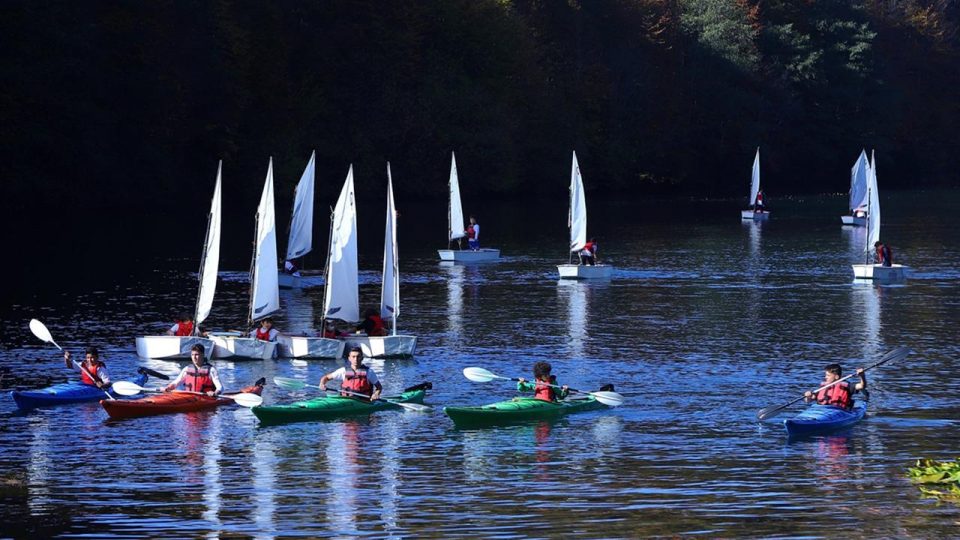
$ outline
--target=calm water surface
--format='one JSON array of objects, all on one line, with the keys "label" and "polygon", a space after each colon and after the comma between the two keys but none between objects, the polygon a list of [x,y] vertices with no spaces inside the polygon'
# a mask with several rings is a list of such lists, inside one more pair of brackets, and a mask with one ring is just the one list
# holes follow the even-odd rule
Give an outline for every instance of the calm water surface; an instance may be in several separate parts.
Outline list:
[{"label": "calm water surface", "polygon": [[[503,248],[503,262],[476,266],[440,266],[433,251],[444,234],[443,209],[401,206],[402,331],[420,336],[416,361],[373,362],[391,393],[421,381],[433,381],[433,413],[387,412],[365,419],[261,427],[249,410],[239,408],[111,422],[96,402],[17,414],[8,391],[69,379],[57,350],[36,341],[26,328],[30,317],[44,321],[60,344],[78,353],[87,343],[99,345],[115,379],[131,378],[137,364],[173,374],[180,364],[136,359],[133,337],[167,328],[174,312],[193,306],[201,229],[186,247],[155,244],[129,255],[133,269],[102,263],[95,272],[39,272],[0,314],[5,331],[0,359],[5,393],[0,401],[0,536],[340,536],[629,537],[661,535],[823,537],[943,538],[960,536],[960,509],[923,498],[904,476],[915,458],[956,458],[960,387],[956,325],[960,317],[958,229],[953,220],[960,193],[885,195],[884,237],[913,272],[904,286],[853,285],[850,264],[861,260],[862,230],[840,230],[843,196],[796,199],[775,204],[768,224],[739,223],[735,201],[658,205],[592,204],[590,223],[604,254],[618,269],[606,283],[558,283],[554,264],[564,261],[565,209],[497,205],[482,222],[486,243]],[[629,399],[621,408],[571,416],[559,422],[458,431],[440,409],[445,404],[484,404],[515,395],[510,383],[471,384],[460,373],[465,366],[481,366],[507,376],[527,376],[537,360],[550,360],[561,382],[589,389],[611,382]],[[866,420],[846,432],[789,442],[779,422],[757,425],[757,409],[788,401],[821,381],[823,365],[839,360],[849,371],[902,344],[915,350],[905,361],[868,372],[873,397]],[[262,375],[317,379],[339,364],[314,361],[304,368],[282,361],[217,363],[227,387],[242,387]],[[210,326],[240,325],[246,309],[245,261],[226,262]],[[371,204],[361,240],[362,305],[378,304],[382,206]],[[280,329],[299,330],[314,326],[322,304],[322,288],[281,292]],[[286,392],[268,384],[263,394],[267,403],[287,402],[314,394]],[[225,232],[224,243],[247,247],[251,231]]]}]

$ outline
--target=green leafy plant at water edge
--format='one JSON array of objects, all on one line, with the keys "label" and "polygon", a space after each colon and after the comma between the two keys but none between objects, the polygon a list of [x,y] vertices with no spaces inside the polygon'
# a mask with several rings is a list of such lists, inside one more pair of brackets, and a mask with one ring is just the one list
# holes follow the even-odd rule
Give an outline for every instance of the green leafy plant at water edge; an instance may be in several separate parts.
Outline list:
[{"label": "green leafy plant at water edge", "polygon": [[[926,459],[918,459],[915,467],[908,468],[908,475],[913,482],[917,483],[920,490],[924,495],[937,498],[942,501],[960,505],[960,460],[949,462],[942,462]],[[929,484],[936,485],[936,488],[928,487],[922,484]]]}]

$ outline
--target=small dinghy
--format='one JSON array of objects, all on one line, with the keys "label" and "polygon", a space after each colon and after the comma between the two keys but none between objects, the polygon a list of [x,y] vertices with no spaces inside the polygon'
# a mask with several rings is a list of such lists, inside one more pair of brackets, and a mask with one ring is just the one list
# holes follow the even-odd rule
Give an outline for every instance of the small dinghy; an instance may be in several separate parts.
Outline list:
[{"label": "small dinghy", "polygon": [[[457,169],[455,156],[452,152],[450,176],[448,184],[449,188],[448,211],[448,249],[437,250],[441,261],[460,263],[470,263],[496,261],[500,258],[500,250],[493,248],[481,248],[476,250],[468,249],[462,249],[462,240],[465,236],[464,219],[461,202]],[[456,239],[459,249],[453,249],[453,243]]]},{"label": "small dinghy", "polygon": [[587,214],[585,192],[584,186],[575,151],[572,160],[571,180],[569,189],[570,193],[570,201],[568,223],[570,234],[569,252],[570,262],[557,266],[560,279],[610,279],[613,269],[611,265],[597,263],[593,264],[577,264],[572,262],[574,257],[587,245]]},{"label": "small dinghy", "polygon": [[765,221],[769,219],[770,212],[763,210],[756,210],[757,197],[760,192],[760,175],[759,152],[758,146],[752,168],[751,179],[751,186],[748,204],[752,209],[745,210],[741,211],[741,220]]},{"label": "small dinghy", "polygon": [[864,251],[865,263],[852,265],[855,280],[872,280],[878,283],[897,283],[906,280],[906,266],[898,264],[892,264],[888,266],[881,264],[871,263],[875,255],[874,245],[880,240],[881,218],[876,170],[875,154],[872,154],[868,169],[867,180],[868,204],[865,230],[866,240]]}]

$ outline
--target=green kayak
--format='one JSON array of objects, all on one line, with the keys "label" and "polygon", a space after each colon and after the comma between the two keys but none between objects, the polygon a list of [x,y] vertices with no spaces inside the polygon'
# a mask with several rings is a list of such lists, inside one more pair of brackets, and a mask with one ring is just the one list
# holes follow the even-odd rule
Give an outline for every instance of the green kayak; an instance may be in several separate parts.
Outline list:
[{"label": "green kayak", "polygon": [[252,407],[252,411],[262,424],[272,424],[303,421],[324,420],[348,416],[367,415],[379,411],[401,409],[399,405],[390,402],[405,403],[422,403],[427,391],[423,389],[417,389],[403,392],[400,396],[388,396],[373,402],[352,397],[338,396],[325,396],[310,400],[281,405],[262,406]]},{"label": "green kayak", "polygon": [[533,420],[546,420],[555,419],[567,414],[585,411],[609,408],[590,396],[566,399],[558,402],[550,402],[529,397],[518,397],[508,401],[504,401],[482,406],[470,407],[445,407],[444,411],[454,422],[458,426],[474,426],[503,424]]}]

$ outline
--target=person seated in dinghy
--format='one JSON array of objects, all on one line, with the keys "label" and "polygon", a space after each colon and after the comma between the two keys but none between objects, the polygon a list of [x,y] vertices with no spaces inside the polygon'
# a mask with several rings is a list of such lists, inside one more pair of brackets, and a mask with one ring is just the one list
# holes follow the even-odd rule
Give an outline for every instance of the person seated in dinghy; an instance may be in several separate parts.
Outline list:
[{"label": "person seated in dinghy", "polygon": [[193,316],[182,312],[176,319],[177,322],[166,332],[167,335],[185,337],[192,336],[194,329],[194,323]]},{"label": "person seated in dinghy", "polygon": [[[363,353],[359,347],[352,347],[348,354],[349,366],[340,368],[323,376],[320,381],[320,387],[325,388],[328,381],[335,380],[342,381],[340,388],[347,391],[368,396],[371,401],[378,399],[382,390],[382,386],[375,371],[363,364]],[[357,397],[350,394],[342,394],[349,397]]]},{"label": "person seated in dinghy", "polygon": [[162,390],[169,393],[183,383],[185,391],[203,393],[212,397],[222,392],[222,385],[215,367],[207,363],[203,345],[195,344],[191,349],[191,358],[192,364],[182,369],[178,376]]},{"label": "person seated in dinghy", "polygon": [[598,249],[598,245],[595,238],[591,238],[588,242],[586,242],[580,252],[578,253],[581,265],[593,265],[597,263],[598,259],[596,254]]},{"label": "person seated in dinghy", "polygon": [[260,326],[249,332],[249,337],[259,339],[257,340],[272,342],[276,342],[279,334],[279,331],[273,327],[273,323],[272,318],[266,316],[266,318],[259,320]]},{"label": "person seated in dinghy", "polygon": [[760,189],[757,194],[753,210],[756,213],[760,213],[764,212],[764,208],[763,193]]},{"label": "person seated in dinghy", "polygon": [[533,365],[534,377],[534,382],[529,382],[524,378],[519,378],[517,388],[518,392],[534,392],[534,397],[541,400],[554,402],[566,398],[569,392],[568,386],[564,385],[559,388],[552,387],[557,385],[557,377],[551,374],[552,366],[548,362],[538,361]]},{"label": "person seated in dinghy", "polygon": [[875,256],[875,262],[889,268],[893,263],[893,257],[891,248],[878,240],[874,245],[876,251]]},{"label": "person seated in dinghy", "polygon": [[469,225],[464,232],[467,236],[468,240],[468,248],[474,251],[478,251],[480,247],[479,244],[479,225],[475,216],[471,215],[469,218]]},{"label": "person seated in dinghy", "polygon": [[69,351],[64,351],[64,356],[66,367],[79,372],[81,376],[81,382],[84,384],[101,388],[109,387],[111,383],[110,378],[107,372],[105,363],[99,360],[99,353],[96,347],[90,346],[85,349],[85,359],[80,363],[71,362],[71,356]]},{"label": "person seated in dinghy", "polygon": [[[860,380],[854,386],[845,381],[838,383],[828,388],[821,390],[815,395],[810,391],[805,392],[804,398],[807,402],[815,400],[817,404],[834,406],[849,410],[853,408],[853,394],[857,392],[866,393],[867,383],[863,368],[858,368],[856,372]],[[842,378],[842,367],[838,364],[831,364],[825,367],[824,381],[820,386],[826,386]]]},{"label": "person seated in dinghy", "polygon": [[362,332],[369,336],[386,336],[387,334],[386,328],[384,322],[377,311],[373,309],[367,309],[364,314],[364,320],[356,327],[357,333]]}]

